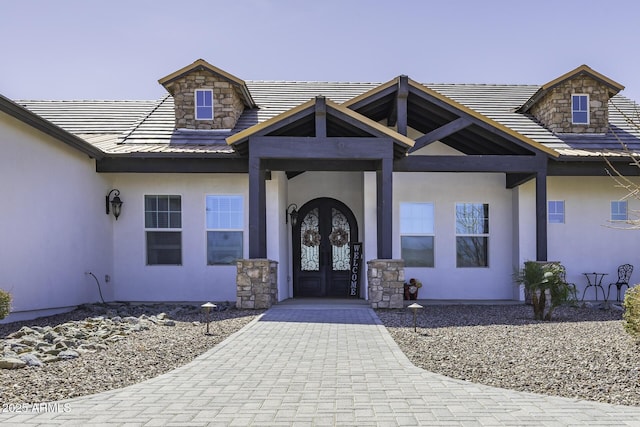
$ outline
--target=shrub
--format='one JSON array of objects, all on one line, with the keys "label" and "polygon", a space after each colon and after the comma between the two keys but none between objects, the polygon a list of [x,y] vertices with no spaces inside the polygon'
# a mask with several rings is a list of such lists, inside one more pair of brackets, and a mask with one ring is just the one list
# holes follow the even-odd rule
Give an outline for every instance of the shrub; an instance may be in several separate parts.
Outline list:
[{"label": "shrub", "polygon": [[515,277],[515,281],[524,285],[525,289],[530,293],[534,314],[534,319],[539,320],[551,320],[554,309],[564,303],[571,301],[571,291],[568,284],[561,279],[561,266],[556,263],[551,263],[526,261],[523,269],[516,273]]},{"label": "shrub", "polygon": [[10,313],[11,301],[11,294],[8,292],[0,289],[0,320],[5,318]]},{"label": "shrub", "polygon": [[624,324],[624,330],[628,333],[640,343],[640,286],[635,286],[625,292],[624,305],[625,310],[623,314]]}]

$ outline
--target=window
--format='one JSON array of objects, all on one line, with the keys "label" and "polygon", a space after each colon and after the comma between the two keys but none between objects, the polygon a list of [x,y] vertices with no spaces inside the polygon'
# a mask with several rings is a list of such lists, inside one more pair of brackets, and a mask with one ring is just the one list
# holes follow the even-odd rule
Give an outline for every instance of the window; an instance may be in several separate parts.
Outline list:
[{"label": "window", "polygon": [[207,265],[226,265],[233,264],[239,259],[243,258],[243,225],[244,221],[243,206],[243,197],[238,195],[210,195],[206,197]]},{"label": "window", "polygon": [[434,267],[434,207],[432,203],[400,203],[400,210],[401,257],[405,262],[405,266],[410,267]]},{"label": "window", "polygon": [[611,221],[628,221],[628,208],[627,201],[611,201]]},{"label": "window", "polygon": [[209,89],[199,89],[195,91],[195,120],[213,120],[213,90]]},{"label": "window", "polygon": [[548,223],[565,223],[565,208],[564,201],[548,201]]},{"label": "window", "polygon": [[578,95],[574,94],[572,97],[572,124],[589,124],[589,99],[588,95]]},{"label": "window", "polygon": [[488,262],[489,219],[489,205],[480,203],[458,203],[456,206],[456,253],[457,267],[488,267]]},{"label": "window", "polygon": [[182,265],[181,236],[181,196],[173,195],[145,195],[145,217],[147,265]]}]

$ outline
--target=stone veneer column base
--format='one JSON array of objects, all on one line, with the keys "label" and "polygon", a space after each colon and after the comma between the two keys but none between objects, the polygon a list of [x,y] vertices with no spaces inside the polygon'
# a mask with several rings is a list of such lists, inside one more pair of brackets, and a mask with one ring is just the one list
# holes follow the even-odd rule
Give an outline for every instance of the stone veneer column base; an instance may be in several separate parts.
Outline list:
[{"label": "stone veneer column base", "polygon": [[368,261],[368,289],[369,301],[372,308],[404,308],[404,283],[405,279],[404,266],[404,260],[380,259]]},{"label": "stone veneer column base", "polygon": [[237,272],[236,281],[237,291],[236,308],[241,309],[267,309],[277,303],[277,262],[266,259],[243,259],[237,261]]}]

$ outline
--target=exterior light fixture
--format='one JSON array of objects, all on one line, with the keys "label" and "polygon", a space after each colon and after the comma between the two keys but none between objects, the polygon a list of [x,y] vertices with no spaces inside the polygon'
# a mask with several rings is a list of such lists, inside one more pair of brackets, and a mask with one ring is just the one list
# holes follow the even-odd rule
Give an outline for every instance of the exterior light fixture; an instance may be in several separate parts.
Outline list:
[{"label": "exterior light fixture", "polygon": [[419,304],[415,303],[412,304],[407,307],[410,309],[412,309],[413,313],[414,331],[415,332],[417,332],[417,323],[416,318],[417,312],[418,310],[423,308],[424,307]]},{"label": "exterior light fixture", "polygon": [[212,335],[209,330],[210,316],[210,314],[212,309],[217,307],[216,305],[210,302],[205,303],[201,305],[201,306],[204,311],[206,318],[206,330],[205,335]]},{"label": "exterior light fixture", "polygon": [[294,227],[297,225],[298,213],[297,209],[297,205],[292,203],[287,208],[285,216],[285,222],[288,223],[289,216],[291,219],[291,226]]},{"label": "exterior light fixture", "polygon": [[[110,212],[110,205],[111,207],[116,221],[120,215],[123,202],[119,197],[120,191],[116,189],[112,189],[106,197],[106,214],[108,215]],[[115,193],[113,199],[110,199],[111,193]]]}]

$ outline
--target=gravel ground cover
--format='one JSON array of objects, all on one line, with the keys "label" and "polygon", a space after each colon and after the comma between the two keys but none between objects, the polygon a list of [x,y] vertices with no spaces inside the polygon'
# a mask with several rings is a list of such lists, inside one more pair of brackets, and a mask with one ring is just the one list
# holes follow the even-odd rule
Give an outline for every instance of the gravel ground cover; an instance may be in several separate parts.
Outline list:
[{"label": "gravel ground cover", "polygon": [[[149,329],[129,334],[126,338],[109,343],[107,350],[83,353],[78,358],[47,363],[39,367],[28,367],[17,369],[0,369],[0,401],[3,405],[14,404],[34,404],[81,396],[127,386],[155,377],[185,364],[214,346],[230,335],[239,330],[256,317],[262,311],[229,309],[211,312],[209,326],[211,335],[205,335],[206,319],[198,307],[178,309],[164,306],[130,306],[124,314],[132,316],[153,315],[171,311],[168,317],[175,321],[173,326],[151,323]],[[3,338],[25,326],[51,326],[101,315],[118,313],[100,313],[94,308],[80,308],[72,312],[28,321],[5,324],[0,324],[0,350]]]},{"label": "gravel ground cover", "polygon": [[429,371],[472,382],[508,389],[616,404],[636,406],[640,405],[640,348],[623,329],[622,311],[614,309],[607,310],[582,307],[561,307],[554,312],[554,320],[550,322],[534,321],[532,307],[523,305],[459,305],[435,306],[427,305],[419,313],[416,320],[418,332],[414,332],[413,316],[409,310],[378,310],[377,314],[401,349],[415,365]]},{"label": "gravel ground cover", "polygon": [[[412,314],[407,310],[378,310],[377,314],[401,349],[416,366],[451,377],[503,388],[625,405],[640,406],[640,347],[623,331],[621,311],[565,307],[558,309],[553,322],[539,322],[532,320],[532,307],[519,305],[427,305],[417,316],[418,332],[414,332]],[[130,334],[124,339],[111,343],[107,350],[84,353],[76,359],[47,363],[43,366],[17,369],[0,369],[0,402],[17,404],[46,402],[80,396],[126,386],[154,377],[187,363],[246,325],[262,312],[230,309],[211,313],[210,336],[204,335],[205,319],[198,309],[173,311],[168,317],[176,321],[174,326],[152,325],[149,329]],[[0,340],[24,326],[55,325],[96,315],[95,311],[82,309],[73,312],[29,321],[0,325]],[[134,316],[158,314],[167,307],[130,307],[127,314]]]}]

